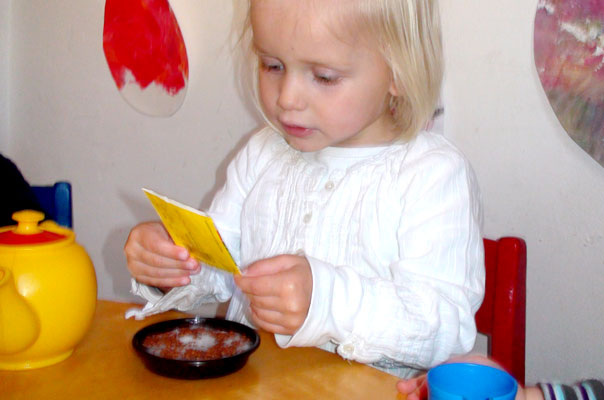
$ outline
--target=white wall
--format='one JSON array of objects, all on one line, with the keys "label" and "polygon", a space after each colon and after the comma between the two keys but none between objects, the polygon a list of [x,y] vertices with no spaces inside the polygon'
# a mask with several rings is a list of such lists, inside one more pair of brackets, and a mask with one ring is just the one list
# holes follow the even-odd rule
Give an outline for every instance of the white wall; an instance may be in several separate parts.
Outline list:
[{"label": "white wall", "polygon": [[10,36],[9,38],[10,26],[10,9],[11,1],[0,0],[0,150],[8,147],[8,123],[9,115],[8,100],[9,64]]},{"label": "white wall", "polygon": [[[151,118],[137,113],[123,101],[113,83],[102,50],[104,0],[6,1],[0,3],[0,150],[15,160],[31,183],[51,182],[59,178],[70,180],[74,187],[75,230],[79,241],[87,248],[96,266],[100,298],[128,300],[128,278],[122,248],[132,225],[155,216],[139,188],[145,185],[192,205],[205,205],[223,178],[226,162],[257,123],[238,96],[227,41],[232,3],[224,0],[171,0],[187,43],[190,61],[190,85],[184,105],[171,119]],[[473,162],[484,194],[486,236],[520,235],[526,239],[529,253],[527,329],[527,381],[533,382],[543,378],[571,380],[586,376],[604,376],[603,322],[600,317],[604,296],[604,206],[604,169],[579,149],[562,130],[541,89],[532,59],[532,26],[537,0],[442,0],[448,70],[445,92],[447,135],[455,140]]]}]

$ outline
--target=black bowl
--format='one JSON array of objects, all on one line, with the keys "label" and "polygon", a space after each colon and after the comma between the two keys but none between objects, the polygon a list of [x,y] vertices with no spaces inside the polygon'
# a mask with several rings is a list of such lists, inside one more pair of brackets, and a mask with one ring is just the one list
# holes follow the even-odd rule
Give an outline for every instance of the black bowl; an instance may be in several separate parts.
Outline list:
[{"label": "black bowl", "polygon": [[[248,358],[258,347],[260,343],[260,338],[257,332],[251,328],[242,324],[222,319],[212,318],[190,318],[169,320],[157,323],[144,327],[135,334],[132,340],[132,345],[148,369],[163,376],[182,379],[198,379],[222,376],[232,373],[242,368],[246,363]],[[167,332],[179,328],[199,328],[202,327],[239,333],[251,340],[251,347],[243,352],[230,357],[208,360],[185,360],[164,358],[153,354],[143,345],[143,341],[148,335]]]}]

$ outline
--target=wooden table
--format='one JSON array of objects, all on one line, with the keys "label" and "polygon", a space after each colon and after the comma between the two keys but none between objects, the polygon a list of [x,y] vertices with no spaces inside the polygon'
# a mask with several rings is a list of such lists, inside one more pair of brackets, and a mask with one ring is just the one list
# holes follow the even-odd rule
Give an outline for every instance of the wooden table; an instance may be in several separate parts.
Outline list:
[{"label": "wooden table", "polygon": [[131,346],[131,340],[136,331],[145,326],[162,320],[184,317],[183,313],[171,312],[150,317],[142,321],[124,320],[124,311],[134,304],[99,301],[91,329],[69,358],[58,364],[38,369],[23,371],[0,371],[0,398],[4,400],[11,399],[107,399],[111,400],[134,399],[324,399],[403,399],[395,390],[396,377],[358,363],[346,361],[334,354],[315,348],[294,348],[282,349],[277,346],[272,335],[261,331],[261,345],[250,357],[247,364],[239,371],[223,377],[190,381],[167,378],[155,374],[146,369]]}]

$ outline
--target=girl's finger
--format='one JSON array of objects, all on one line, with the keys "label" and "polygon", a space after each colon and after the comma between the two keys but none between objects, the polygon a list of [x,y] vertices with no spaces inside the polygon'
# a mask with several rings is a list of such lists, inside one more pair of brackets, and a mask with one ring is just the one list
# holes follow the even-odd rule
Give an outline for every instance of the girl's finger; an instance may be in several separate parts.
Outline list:
[{"label": "girl's finger", "polygon": [[244,275],[247,276],[257,276],[274,274],[294,266],[298,260],[299,256],[289,255],[280,255],[257,261],[249,265],[245,270]]},{"label": "girl's finger", "polygon": [[291,334],[292,332],[283,326],[279,323],[274,322],[275,320],[279,321],[279,318],[271,317],[267,320],[265,318],[267,314],[261,311],[259,313],[258,310],[252,309],[252,318],[254,323],[257,327],[272,333],[281,334]]},{"label": "girl's finger", "polygon": [[195,259],[191,258],[185,258],[184,260],[176,259],[161,254],[145,251],[138,254],[136,261],[151,266],[159,268],[168,269],[172,269],[193,270],[197,268],[199,263]]},{"label": "girl's finger", "polygon": [[284,320],[284,316],[281,312],[273,310],[260,308],[253,306],[251,308],[252,312],[256,315],[258,319],[264,322],[273,324],[278,325],[283,325],[282,321]]},{"label": "girl's finger", "polygon": [[150,240],[147,242],[141,243],[141,247],[142,247],[148,251],[154,253],[159,254],[167,258],[183,261],[187,260],[190,256],[188,251],[184,248],[176,245],[170,240]]},{"label": "girl's finger", "polygon": [[266,325],[271,325],[275,329],[278,325],[278,330],[272,330],[270,332],[285,334],[293,334],[301,326],[304,321],[304,317],[289,314],[285,314],[274,310],[269,310],[253,307],[251,307],[252,315],[259,321]]},{"label": "girl's finger", "polygon": [[158,278],[141,275],[135,279],[139,282],[150,286],[162,288],[170,288],[175,287],[184,286],[190,283],[190,276],[171,278]]},{"label": "girl's finger", "polygon": [[397,388],[399,392],[406,395],[407,400],[425,400],[427,397],[427,388],[425,380],[426,376],[423,375],[416,378],[407,379],[401,380],[397,382]]},{"label": "girl's finger", "polygon": [[135,277],[142,276],[146,276],[152,278],[158,279],[167,278],[175,278],[188,276],[197,270],[193,270],[193,271],[180,268],[168,268],[151,266],[147,264],[143,263],[139,261],[133,261],[129,266],[131,271],[134,273]]},{"label": "girl's finger", "polygon": [[248,295],[248,297],[252,306],[259,309],[280,311],[279,312],[283,311],[281,306],[283,301],[278,297],[272,296],[266,296]]},{"label": "girl's finger", "polygon": [[248,295],[259,296],[278,296],[280,291],[280,283],[272,276],[250,276],[241,274],[235,277],[235,282],[244,293]]}]

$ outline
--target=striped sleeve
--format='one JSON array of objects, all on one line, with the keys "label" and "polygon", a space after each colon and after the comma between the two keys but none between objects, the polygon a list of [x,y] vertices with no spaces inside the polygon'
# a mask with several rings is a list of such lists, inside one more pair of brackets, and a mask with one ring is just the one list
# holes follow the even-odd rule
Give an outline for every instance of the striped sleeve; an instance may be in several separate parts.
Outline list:
[{"label": "striped sleeve", "polygon": [[568,385],[557,383],[539,383],[538,387],[541,389],[545,400],[604,400],[604,384],[602,381],[594,379],[590,379],[575,383],[574,385]]}]

